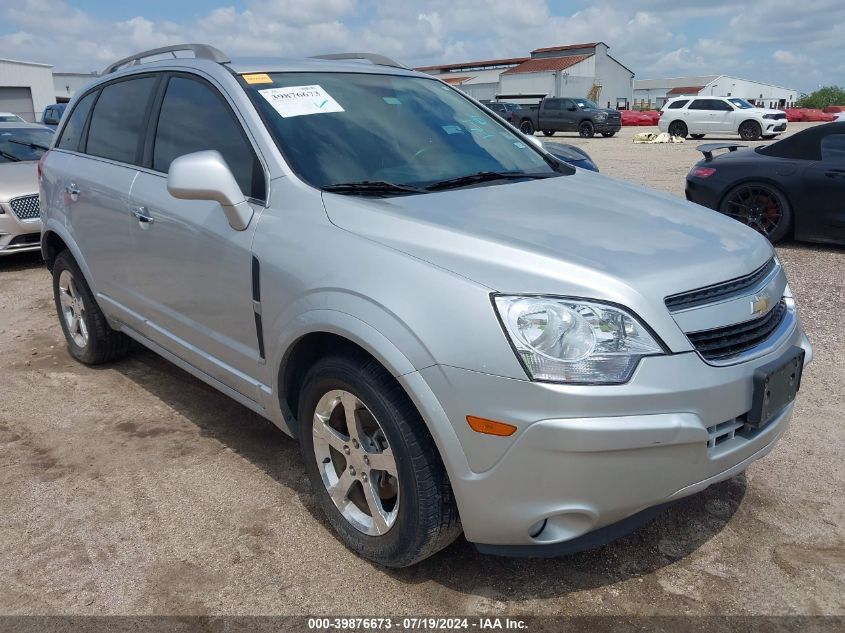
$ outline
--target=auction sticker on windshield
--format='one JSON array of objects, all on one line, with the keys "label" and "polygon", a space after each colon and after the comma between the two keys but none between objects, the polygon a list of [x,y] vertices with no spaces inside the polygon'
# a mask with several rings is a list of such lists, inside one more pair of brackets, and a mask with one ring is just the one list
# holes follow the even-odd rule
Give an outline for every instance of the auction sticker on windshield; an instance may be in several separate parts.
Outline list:
[{"label": "auction sticker on windshield", "polygon": [[266,89],[258,91],[283,118],[291,117],[326,113],[345,112],[340,104],[319,85],[311,85],[309,86],[298,86]]}]

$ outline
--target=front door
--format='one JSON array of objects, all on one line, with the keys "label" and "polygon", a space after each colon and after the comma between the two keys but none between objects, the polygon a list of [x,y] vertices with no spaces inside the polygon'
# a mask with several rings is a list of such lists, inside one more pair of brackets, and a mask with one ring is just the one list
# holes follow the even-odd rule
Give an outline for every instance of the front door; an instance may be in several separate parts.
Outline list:
[{"label": "front door", "polygon": [[813,163],[805,169],[804,177],[807,194],[806,198],[809,202],[806,212],[814,234],[828,240],[842,242],[845,238],[845,133],[841,134],[831,134],[821,139],[821,153],[822,161]]},{"label": "front door", "polygon": [[[153,138],[147,149],[147,169],[141,171],[133,184],[129,200],[134,259],[132,291],[147,317],[144,334],[170,351],[252,400],[259,401],[259,380],[263,361],[257,336],[255,313],[252,301],[252,237],[262,205],[256,201],[266,199],[264,171],[242,125],[221,93],[206,81],[187,75],[175,74],[168,77]],[[211,201],[175,199],[167,190],[167,171],[174,158],[201,150],[219,150],[257,214],[245,231],[231,228],[219,203]]]}]

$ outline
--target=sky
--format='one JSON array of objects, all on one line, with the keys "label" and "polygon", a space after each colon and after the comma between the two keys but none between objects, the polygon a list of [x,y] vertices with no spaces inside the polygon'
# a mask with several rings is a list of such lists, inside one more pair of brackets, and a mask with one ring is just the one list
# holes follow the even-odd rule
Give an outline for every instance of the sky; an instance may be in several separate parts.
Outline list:
[{"label": "sky", "polygon": [[181,42],[201,42],[215,45],[230,56],[271,56],[298,57],[338,51],[367,51],[385,54],[413,66],[527,55],[533,48],[604,40],[612,55],[635,72],[638,79],[707,74],[725,74],[769,82],[810,93],[821,85],[845,84],[845,0],[598,0],[594,2],[542,0],[148,0],[0,0],[0,58],[51,63],[57,72],[98,71],[116,59],[138,51]]}]

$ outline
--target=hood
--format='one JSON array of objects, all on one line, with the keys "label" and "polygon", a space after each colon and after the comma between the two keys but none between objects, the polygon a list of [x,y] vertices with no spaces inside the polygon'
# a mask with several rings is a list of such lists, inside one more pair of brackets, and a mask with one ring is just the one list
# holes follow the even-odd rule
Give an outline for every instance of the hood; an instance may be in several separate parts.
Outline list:
[{"label": "hood", "polygon": [[37,175],[37,163],[30,161],[25,162],[14,162],[0,163],[0,202],[7,202],[13,198],[27,195],[38,194],[39,190]]},{"label": "hood", "polygon": [[673,294],[742,276],[762,265],[773,255],[771,245],[753,230],[716,212],[677,198],[580,169],[570,176],[383,199],[324,194],[324,203],[330,220],[337,226],[441,267],[500,292],[554,294],[589,297],[625,303],[632,300],[632,294],[654,300]]},{"label": "hood", "polygon": [[[785,117],[785,112],[782,110],[755,107],[750,110],[758,114],[764,115],[767,114],[783,114]],[[749,111],[747,108],[745,111]],[[740,110],[741,113],[744,110]]]}]

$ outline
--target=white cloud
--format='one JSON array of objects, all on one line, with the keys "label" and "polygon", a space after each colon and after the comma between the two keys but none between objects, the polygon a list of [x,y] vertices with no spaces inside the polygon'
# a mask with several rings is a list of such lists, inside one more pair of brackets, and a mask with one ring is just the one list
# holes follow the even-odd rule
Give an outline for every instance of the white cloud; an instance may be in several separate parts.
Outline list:
[{"label": "white cloud", "polygon": [[738,5],[732,0],[712,0],[705,6],[696,0],[600,0],[570,15],[554,15],[547,0],[528,4],[505,0],[311,0],[295,3],[276,0],[246,0],[243,10],[224,5],[228,0],[213,0],[204,15],[174,23],[146,13],[142,2],[136,3],[138,15],[111,23],[73,6],[72,0],[17,0],[15,6],[0,11],[0,56],[51,62],[60,70],[94,70],[135,51],[177,42],[200,41],[215,45],[231,55],[303,56],[342,50],[373,50],[415,65],[523,55],[537,47],[601,40],[611,46],[611,54],[642,77],[713,73],[736,74],[784,83],[845,83],[840,43],[845,40],[845,4],[840,0],[806,0],[799,6],[792,0],[762,0]]}]

